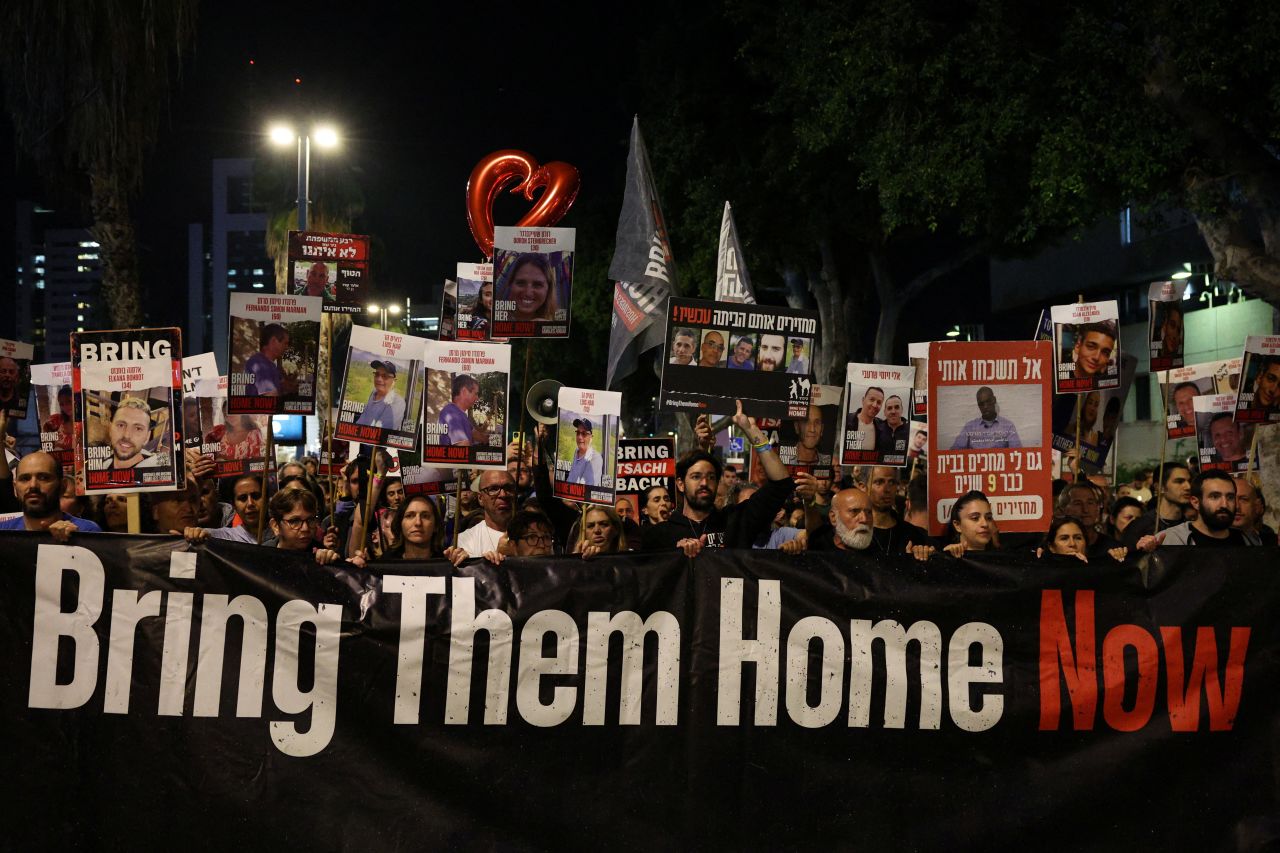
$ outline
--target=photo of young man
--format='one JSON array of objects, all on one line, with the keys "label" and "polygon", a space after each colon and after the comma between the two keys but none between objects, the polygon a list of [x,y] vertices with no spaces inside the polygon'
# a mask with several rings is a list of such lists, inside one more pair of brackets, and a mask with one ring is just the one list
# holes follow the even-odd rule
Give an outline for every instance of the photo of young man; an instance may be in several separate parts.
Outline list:
[{"label": "photo of young man", "polygon": [[757,367],[759,371],[770,372],[776,371],[781,372],[783,368],[786,342],[784,336],[772,334],[762,334],[760,338],[757,356]]}]

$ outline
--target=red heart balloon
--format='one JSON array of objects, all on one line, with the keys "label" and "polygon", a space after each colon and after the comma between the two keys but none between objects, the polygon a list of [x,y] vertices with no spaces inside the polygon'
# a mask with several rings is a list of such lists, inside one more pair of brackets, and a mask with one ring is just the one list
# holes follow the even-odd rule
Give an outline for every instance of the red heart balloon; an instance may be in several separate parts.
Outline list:
[{"label": "red heart balloon", "polygon": [[560,221],[576,199],[580,183],[580,174],[574,166],[558,161],[541,165],[528,153],[511,148],[490,153],[474,167],[467,184],[467,211],[468,223],[476,243],[486,257],[492,257],[494,236],[493,205],[499,193],[515,181],[510,191],[532,201],[537,190],[542,188],[542,193],[532,208],[516,223],[517,227],[550,226]]}]

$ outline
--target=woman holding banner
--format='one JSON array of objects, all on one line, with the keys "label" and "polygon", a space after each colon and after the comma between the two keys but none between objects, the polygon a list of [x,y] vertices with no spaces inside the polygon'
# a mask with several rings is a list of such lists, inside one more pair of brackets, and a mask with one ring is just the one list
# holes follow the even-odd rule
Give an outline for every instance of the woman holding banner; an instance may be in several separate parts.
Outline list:
[{"label": "woman holding banner", "polygon": [[960,497],[952,507],[948,534],[949,542],[944,548],[947,553],[955,557],[961,557],[968,551],[998,550],[998,544],[995,524],[990,503],[984,493],[974,490]]},{"label": "woman holding banner", "polygon": [[580,554],[585,560],[601,554],[617,554],[628,550],[621,519],[613,508],[604,506],[593,506],[586,511],[576,545],[572,552]]},{"label": "woman holding banner", "polygon": [[396,544],[383,555],[384,560],[427,560],[443,557],[444,528],[439,509],[434,500],[427,495],[414,495],[402,503],[396,510],[390,526]]}]

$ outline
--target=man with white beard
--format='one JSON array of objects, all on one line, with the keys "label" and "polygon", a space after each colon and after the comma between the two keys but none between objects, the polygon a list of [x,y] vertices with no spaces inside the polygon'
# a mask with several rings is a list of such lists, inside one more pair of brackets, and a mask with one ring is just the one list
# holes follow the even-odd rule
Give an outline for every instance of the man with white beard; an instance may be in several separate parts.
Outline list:
[{"label": "man with white beard", "polygon": [[[869,495],[860,488],[848,488],[839,492],[833,497],[829,514],[829,523],[813,531],[808,537],[807,550],[820,551],[852,551],[866,554],[881,553],[878,549],[872,548],[874,511]],[[903,550],[894,553],[904,553],[922,561],[928,560],[935,550],[933,545],[906,543]]]}]

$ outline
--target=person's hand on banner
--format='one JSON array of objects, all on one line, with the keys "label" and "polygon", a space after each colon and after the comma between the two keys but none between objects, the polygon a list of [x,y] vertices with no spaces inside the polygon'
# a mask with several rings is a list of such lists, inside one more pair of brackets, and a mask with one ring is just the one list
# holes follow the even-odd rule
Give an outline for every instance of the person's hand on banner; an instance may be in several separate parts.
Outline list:
[{"label": "person's hand on banner", "polygon": [[910,556],[914,557],[917,561],[926,562],[936,552],[936,548],[932,545],[916,544],[909,542],[906,546],[905,553]]},{"label": "person's hand on banner", "polygon": [[483,559],[491,563],[496,566],[501,564],[505,558],[505,555],[499,551],[495,550],[487,551],[482,554]]},{"label": "person's hand on banner", "polygon": [[789,554],[798,554],[807,552],[807,531],[802,530],[795,538],[782,544],[779,549],[781,552]]},{"label": "person's hand on banner", "polygon": [[685,556],[691,559],[697,557],[705,543],[705,534],[697,538],[688,538],[682,539],[677,542],[677,547],[681,549]]},{"label": "person's hand on banner", "polygon": [[339,543],[339,529],[335,526],[331,526],[326,529],[322,539],[322,546],[327,549],[336,550]]},{"label": "person's hand on banner", "polygon": [[697,447],[705,452],[710,452],[714,446],[714,434],[711,428],[711,423],[709,415],[704,414],[697,417],[694,424],[694,430]]},{"label": "person's hand on banner", "polygon": [[457,546],[451,546],[445,549],[443,556],[456,567],[468,560],[470,556],[466,550]]},{"label": "person's hand on banner", "polygon": [[951,556],[958,558],[963,557],[966,551],[965,546],[963,542],[956,542],[944,546],[944,552]]},{"label": "person's hand on banner", "polygon": [[[326,565],[337,561],[341,559],[339,554],[334,550],[326,548],[317,548],[314,553],[317,564]],[[353,562],[359,558],[353,555],[350,559]]]},{"label": "person's hand on banner", "polygon": [[65,543],[69,541],[72,533],[76,532],[77,528],[72,522],[64,520],[58,520],[48,526],[47,530],[56,542]]},{"label": "person's hand on banner", "polygon": [[580,553],[583,560],[591,559],[600,554],[605,553],[605,546],[594,544],[588,544],[583,546]]},{"label": "person's hand on banner", "polygon": [[197,544],[205,541],[209,539],[209,531],[201,527],[186,527],[180,532],[176,530],[170,530],[169,534],[180,535],[192,544]]},{"label": "person's hand on banner", "polygon": [[1117,562],[1123,562],[1126,558],[1128,554],[1128,548],[1123,546],[1108,549],[1107,553]]},{"label": "person's hand on banner", "polygon": [[1152,552],[1163,543],[1166,533],[1163,532],[1156,535],[1147,534],[1140,538],[1136,544],[1137,549],[1148,553]]}]

